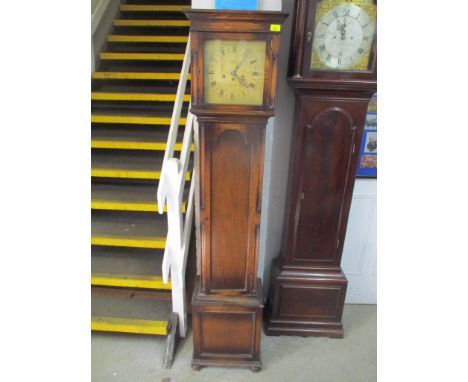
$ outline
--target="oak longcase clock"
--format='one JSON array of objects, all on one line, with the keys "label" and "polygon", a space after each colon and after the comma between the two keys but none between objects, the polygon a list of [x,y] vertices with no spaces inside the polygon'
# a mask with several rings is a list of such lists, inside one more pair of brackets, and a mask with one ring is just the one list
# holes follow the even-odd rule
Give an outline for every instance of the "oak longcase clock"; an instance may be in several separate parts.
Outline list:
[{"label": "oak longcase clock", "polygon": [[291,46],[288,82],[295,92],[296,101],[289,178],[287,205],[281,254],[273,261],[271,281],[266,312],[266,330],[268,334],[309,335],[343,337],[342,315],[347,286],[347,280],[341,268],[341,259],[356,172],[359,149],[369,101],[376,90],[377,57],[376,34],[376,2],[371,0],[297,0]]},{"label": "oak longcase clock", "polygon": [[200,276],[192,300],[194,351],[191,367],[197,369],[203,366],[226,366],[247,367],[257,372],[261,368],[260,349],[263,303],[261,280],[257,277],[265,126],[267,121],[274,113],[277,65],[281,25],[287,15],[279,12],[189,10],[185,12],[191,23],[192,85],[192,112],[197,118],[200,130],[199,181],[199,231],[201,246],[201,259]]}]

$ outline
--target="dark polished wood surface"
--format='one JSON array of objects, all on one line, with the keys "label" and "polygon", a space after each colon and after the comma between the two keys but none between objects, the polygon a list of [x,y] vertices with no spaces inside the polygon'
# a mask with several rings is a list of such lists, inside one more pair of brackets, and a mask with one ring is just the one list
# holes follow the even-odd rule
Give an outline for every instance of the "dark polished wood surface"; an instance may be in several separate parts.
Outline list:
[{"label": "dark polished wood surface", "polygon": [[262,330],[262,320],[263,302],[261,280],[257,278],[255,297],[243,296],[232,296],[221,299],[217,295],[205,296],[200,294],[199,282],[196,286],[192,303],[193,311],[194,351],[192,363],[193,368],[198,369],[204,366],[224,366],[249,368],[258,372],[262,366],[260,356],[260,341]]},{"label": "dark polished wood surface", "polygon": [[295,92],[296,101],[288,184],[288,192],[281,253],[273,262],[267,307],[265,311],[266,333],[273,335],[327,336],[339,338],[344,335],[341,320],[347,285],[347,280],[341,269],[341,261],[357,166],[358,154],[369,100],[375,92],[377,67],[375,41],[372,49],[369,70],[361,72],[310,71],[310,45],[305,36],[314,31],[316,0],[297,0],[292,39],[288,82]]},{"label": "dark polished wood surface", "polygon": [[[261,370],[260,341],[262,326],[263,304],[261,282],[257,277],[265,130],[267,119],[275,114],[277,63],[280,34],[270,31],[271,24],[282,24],[287,15],[280,12],[262,12],[191,10],[185,12],[191,23],[192,82],[192,112],[197,118],[199,125],[200,148],[199,163],[199,221],[201,252],[200,283],[194,292],[193,303],[194,351],[192,365],[195,369],[205,366],[247,367],[254,371]],[[211,39],[232,40],[262,40],[266,42],[263,90],[263,98],[255,105],[231,105],[206,103],[204,99],[204,42]]]}]

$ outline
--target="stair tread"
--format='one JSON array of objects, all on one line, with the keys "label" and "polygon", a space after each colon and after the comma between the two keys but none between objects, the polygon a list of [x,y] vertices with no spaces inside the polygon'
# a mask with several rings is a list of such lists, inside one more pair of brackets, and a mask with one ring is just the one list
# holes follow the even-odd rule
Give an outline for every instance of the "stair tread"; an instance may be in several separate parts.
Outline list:
[{"label": "stair tread", "polygon": [[[93,108],[91,119],[91,123],[106,123],[129,124],[170,125],[171,120],[171,116],[166,113],[151,113],[147,111],[137,113],[133,110],[123,110],[125,109],[114,110],[110,109],[105,111],[97,110]],[[186,119],[184,118],[180,118],[179,125],[185,125]]]},{"label": "stair tread", "polygon": [[117,274],[103,273],[92,273],[91,284],[93,286],[116,287],[123,288],[140,289],[163,290],[171,290],[171,282],[165,283],[163,281],[162,276],[137,275],[133,275],[126,273]]},{"label": "stair tread", "polygon": [[165,335],[167,326],[171,313],[171,303],[167,301],[149,300],[133,298],[97,295],[92,295],[91,302],[92,330],[102,331],[121,332],[141,334],[152,334]]},{"label": "stair tread", "polygon": [[171,303],[166,301],[151,301],[143,299],[129,298],[110,296],[92,295],[91,312],[93,316],[110,317],[117,317],[129,319],[156,320],[168,320],[171,312]]},{"label": "stair tread", "polygon": [[[140,204],[151,205],[156,207],[157,203],[157,187],[146,184],[105,184],[93,183],[91,189],[92,202],[96,203],[100,202],[117,203]],[[184,193],[184,200],[186,200],[188,196],[188,186]]]},{"label": "stair tread", "polygon": [[142,171],[160,171],[163,160],[163,155],[146,155],[146,153],[141,153],[137,156],[132,153],[120,152],[114,152],[110,153],[106,152],[93,152],[91,157],[92,169],[120,169]]},{"label": "stair tread", "polygon": [[91,247],[91,271],[92,275],[102,275],[110,278],[115,277],[122,277],[140,279],[149,279],[162,276],[162,270],[163,250],[159,249],[125,248],[98,246]]},{"label": "stair tread", "polygon": [[91,329],[94,331],[99,331],[121,333],[146,334],[151,335],[160,335],[165,336],[167,333],[168,320],[161,321],[130,319],[126,319],[111,317],[92,316],[91,321]]},{"label": "stair tread", "polygon": [[[113,128],[101,129],[96,128],[91,130],[91,139],[94,141],[120,141],[133,142],[156,143],[166,144],[168,132],[162,129],[144,130],[135,131],[130,128],[112,129]],[[179,132],[178,142],[182,143],[182,134]]]},{"label": "stair tread", "polygon": [[[118,294],[124,296],[128,293],[144,290],[149,290],[167,293],[171,288],[171,283],[164,284],[162,280],[162,264],[164,251],[160,249],[136,248],[108,247],[104,246],[91,246],[91,285],[94,287],[106,287],[118,288]],[[95,292],[101,292],[101,289]],[[112,292],[116,292],[115,288]]]},{"label": "stair tread", "polygon": [[[133,179],[140,179],[157,180],[160,178],[163,159],[162,152],[145,150],[139,151],[137,155],[133,152],[129,150],[93,150],[91,158],[92,167],[91,174],[94,177]],[[188,171],[186,175],[186,180],[190,180],[190,174]]]},{"label": "stair tread", "polygon": [[149,216],[134,213],[129,216],[127,214],[109,213],[98,211],[100,213],[92,212],[92,224],[91,231],[93,237],[103,237],[120,239],[139,240],[159,240],[165,242],[167,234],[167,223],[165,215],[153,214]]}]

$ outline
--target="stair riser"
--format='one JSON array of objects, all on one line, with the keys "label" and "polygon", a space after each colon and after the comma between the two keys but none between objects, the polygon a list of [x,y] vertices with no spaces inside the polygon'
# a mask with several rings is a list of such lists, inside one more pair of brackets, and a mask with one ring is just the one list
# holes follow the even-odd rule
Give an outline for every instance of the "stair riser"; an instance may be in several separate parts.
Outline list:
[{"label": "stair riser", "polygon": [[[180,11],[142,11],[136,12],[130,11],[122,12],[119,16],[119,20],[180,20],[187,21],[185,14]],[[185,9],[189,9],[187,6]]]},{"label": "stair riser", "polygon": [[[139,93],[127,92],[123,93],[119,92],[101,92],[92,92],[91,97],[91,101],[107,101],[134,102],[170,102],[172,105],[176,99],[176,94],[150,93]],[[183,102],[189,102],[191,97],[187,94],[183,96]]]},{"label": "stair riser", "polygon": [[130,72],[159,73],[173,73],[179,75],[182,67],[182,61],[171,62],[169,61],[139,61],[135,60],[131,61],[115,60],[100,60],[97,71],[126,72]]},{"label": "stair riser", "polygon": [[178,27],[146,26],[141,26],[137,27],[131,26],[113,26],[111,33],[113,35],[173,35],[188,36],[189,32],[189,27]]},{"label": "stair riser", "polygon": [[146,43],[124,42],[107,42],[106,45],[105,52],[128,53],[170,53],[185,54],[185,43]]},{"label": "stair riser", "polygon": [[[163,115],[171,116],[172,112],[171,104],[166,102],[157,103],[153,102],[132,102],[120,101],[117,103],[110,101],[93,101],[91,106],[93,114],[100,114],[98,113],[106,114],[113,111],[117,114],[125,108],[125,110],[135,115],[139,113],[150,114],[157,112]],[[185,103],[183,107],[183,111],[185,115],[188,108],[188,103]],[[170,117],[167,117],[169,122],[161,123],[158,125],[168,126],[170,122]],[[122,124],[126,122],[118,122]],[[150,123],[154,125],[157,123]]]},{"label": "stair riser", "polygon": [[[94,80],[92,84],[92,91],[113,91],[117,92],[150,93],[161,93],[161,88],[173,90],[171,91],[165,91],[169,93],[176,94],[177,90],[178,81],[173,79],[151,80],[127,79],[101,79],[99,80]],[[187,85],[186,94],[189,94],[189,87]]]},{"label": "stair riser", "polygon": [[[143,84],[149,83],[154,86],[162,86],[166,85],[171,86],[177,86],[180,76],[178,73],[146,73],[124,72],[96,72],[92,74],[93,84],[95,86],[102,82],[108,81],[114,84],[122,82],[124,84],[133,85],[138,83],[142,86],[146,86]],[[190,81],[190,73],[188,76],[188,81]]]}]

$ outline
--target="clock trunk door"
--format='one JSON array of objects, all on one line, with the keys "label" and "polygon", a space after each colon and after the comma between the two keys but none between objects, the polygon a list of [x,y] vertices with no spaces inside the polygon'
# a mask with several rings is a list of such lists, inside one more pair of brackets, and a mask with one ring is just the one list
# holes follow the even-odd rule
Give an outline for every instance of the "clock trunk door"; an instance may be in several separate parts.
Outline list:
[{"label": "clock trunk door", "polygon": [[[342,245],[344,238],[348,207],[353,186],[356,167],[354,157],[357,153],[353,149],[361,134],[356,128],[356,122],[351,111],[336,106],[332,107],[325,101],[315,99],[303,101],[300,106],[300,116],[299,133],[302,137],[296,147],[296,181],[298,185],[293,207],[294,211],[291,215],[293,231],[292,242],[288,244],[288,264],[293,265],[322,266],[339,265]],[[335,100],[334,104],[341,104]]]}]

